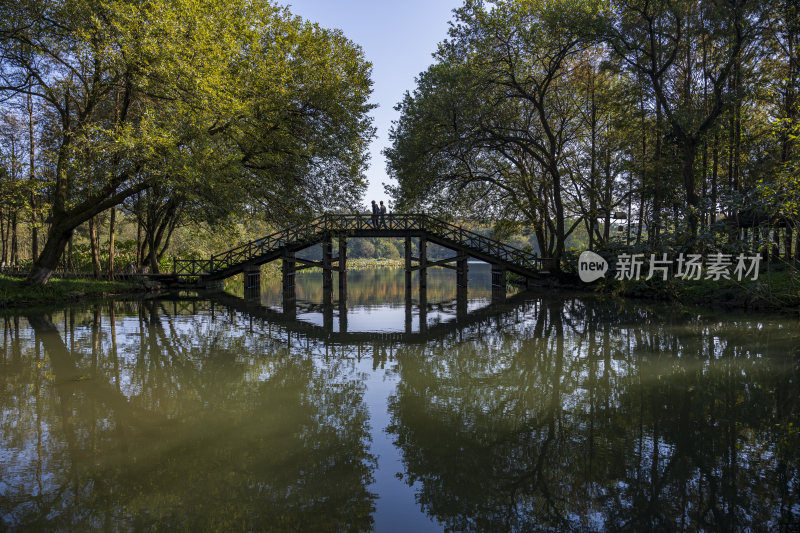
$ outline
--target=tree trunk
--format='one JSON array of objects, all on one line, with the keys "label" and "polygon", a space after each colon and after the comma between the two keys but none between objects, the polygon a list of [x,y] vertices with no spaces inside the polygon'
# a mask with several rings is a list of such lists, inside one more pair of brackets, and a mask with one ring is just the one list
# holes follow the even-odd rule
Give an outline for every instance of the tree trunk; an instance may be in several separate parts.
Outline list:
[{"label": "tree trunk", "polygon": [[697,213],[698,215],[699,199],[696,190],[695,184],[694,165],[696,157],[697,147],[697,142],[693,139],[685,139],[682,144],[682,170],[685,193],[689,211],[688,218],[692,238],[697,236],[698,222]]},{"label": "tree trunk", "polygon": [[10,224],[6,224],[6,217],[4,213],[0,210],[0,239],[2,242],[2,254],[0,257],[0,266],[6,266],[8,258],[8,228]]},{"label": "tree trunk", "polygon": [[37,203],[35,183],[35,148],[34,131],[32,93],[29,91],[27,97],[27,106],[29,117],[29,179],[30,183],[31,235],[31,259],[36,262],[38,255],[38,228]]},{"label": "tree trunk", "polygon": [[792,259],[792,255],[791,251],[792,247],[792,230],[791,226],[787,225],[785,229],[784,238],[784,248],[785,246],[784,258],[788,261]]},{"label": "tree trunk", "polygon": [[639,209],[639,217],[637,222],[636,245],[638,246],[641,242],[643,227],[643,222],[646,210],[646,195],[644,187],[642,187],[640,208]]},{"label": "tree trunk", "polygon": [[779,228],[774,228],[772,231],[773,246],[772,247],[772,259],[775,261],[779,260],[780,254],[780,232]]},{"label": "tree trunk", "polygon": [[712,156],[712,171],[711,194],[711,204],[710,223],[712,224],[716,222],[716,212],[718,201],[718,177],[719,155],[719,135],[718,131],[715,131],[714,138],[714,142]]},{"label": "tree trunk", "polygon": [[652,233],[649,238],[657,247],[660,242],[661,222],[661,214],[662,192],[660,170],[661,172],[662,138],[661,132],[662,126],[662,112],[660,102],[656,98],[656,128],[655,132],[656,138],[655,144],[654,163],[653,203],[652,205],[653,215],[653,224],[651,229]]},{"label": "tree trunk", "polygon": [[629,174],[629,183],[627,203],[627,217],[626,224],[627,226],[626,245],[630,247],[631,241],[631,230],[632,208],[632,204],[634,188],[634,178],[632,170]]},{"label": "tree trunk", "polygon": [[560,262],[565,250],[565,229],[564,210],[561,193],[560,174],[556,166],[551,170],[553,177],[553,190],[554,206],[556,211],[555,216],[556,231],[555,240],[555,253],[553,257],[553,267],[555,272],[561,272]]},{"label": "tree trunk", "polygon": [[11,214],[11,263],[15,268],[19,266],[18,234],[17,214],[16,211]]},{"label": "tree trunk", "polygon": [[110,215],[109,232],[109,246],[108,251],[109,255],[108,272],[108,280],[114,280],[114,269],[115,247],[115,218],[116,208],[112,207]]},{"label": "tree trunk", "polygon": [[144,247],[142,231],[142,226],[141,219],[137,215],[137,243],[136,266],[137,272],[141,271],[143,265],[144,253]]},{"label": "tree trunk", "polygon": [[44,285],[50,278],[55,267],[58,263],[68,242],[69,242],[69,256],[68,269],[72,270],[72,248],[71,237],[74,229],[62,223],[60,224],[54,221],[49,230],[47,239],[38,259],[34,264],[26,280],[28,284],[35,285]]},{"label": "tree trunk", "polygon": [[547,244],[544,229],[542,225],[538,225],[535,229],[535,233],[538,245],[539,251],[539,257],[545,257]]},{"label": "tree trunk", "polygon": [[[701,224],[701,232],[705,232],[708,224],[710,224],[710,218],[707,213],[708,205],[708,189],[707,185],[708,177],[708,139],[704,136],[702,145],[701,170],[700,188],[702,201]],[[702,39],[702,61],[703,83],[703,92],[704,114],[707,115],[709,111],[708,106],[708,79],[707,52],[706,39]],[[692,59],[687,58],[689,62]]]},{"label": "tree trunk", "polygon": [[101,267],[99,257],[99,243],[98,232],[96,226],[96,217],[91,217],[89,220],[89,232],[93,270],[93,277],[99,280]]},{"label": "tree trunk", "polygon": [[596,170],[597,164],[596,159],[596,145],[597,129],[596,108],[594,78],[594,67],[591,65],[590,90],[590,127],[591,131],[590,144],[590,167],[589,190],[589,249],[594,250],[594,241],[597,218]]},{"label": "tree trunk", "polygon": [[604,242],[608,243],[610,238],[611,220],[611,214],[613,199],[612,200],[613,179],[611,172],[611,158],[610,149],[608,146],[605,152],[605,177],[604,204],[605,214],[603,236]]},{"label": "tree trunk", "polygon": [[796,225],[795,228],[795,247],[794,258],[796,262],[800,263],[800,226]]},{"label": "tree trunk", "polygon": [[157,257],[157,252],[155,240],[153,235],[150,232],[148,235],[148,246],[149,250],[148,254],[150,270],[151,273],[159,273],[159,269]]}]

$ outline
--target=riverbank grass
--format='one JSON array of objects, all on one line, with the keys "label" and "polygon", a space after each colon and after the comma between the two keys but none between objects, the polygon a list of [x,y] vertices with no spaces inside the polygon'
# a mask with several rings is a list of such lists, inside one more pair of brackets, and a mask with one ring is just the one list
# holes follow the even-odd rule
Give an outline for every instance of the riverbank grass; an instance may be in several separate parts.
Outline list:
[{"label": "riverbank grass", "polygon": [[25,284],[23,279],[0,275],[0,308],[13,307],[50,303],[56,304],[62,302],[73,301],[87,298],[113,296],[120,294],[141,291],[142,286],[131,282],[76,279],[52,279],[45,285],[41,287],[32,287]]},{"label": "riverbank grass", "polygon": [[618,296],[673,301],[689,304],[732,307],[739,308],[788,309],[800,306],[800,273],[792,268],[761,273],[757,280],[746,279],[741,281],[724,279],[716,280],[694,280],[670,279],[666,281],[661,279],[643,280],[610,280],[597,286],[600,291],[613,293]]}]

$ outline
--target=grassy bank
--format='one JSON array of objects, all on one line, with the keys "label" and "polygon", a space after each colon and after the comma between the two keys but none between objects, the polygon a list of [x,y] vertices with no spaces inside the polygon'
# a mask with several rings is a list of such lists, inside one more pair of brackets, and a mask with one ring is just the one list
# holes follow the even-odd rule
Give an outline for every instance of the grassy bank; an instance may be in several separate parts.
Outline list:
[{"label": "grassy bank", "polygon": [[73,301],[89,298],[97,298],[144,291],[143,286],[136,283],[116,281],[102,281],[78,279],[52,279],[45,285],[41,287],[32,287],[25,285],[22,279],[0,275],[0,308],[16,307]]},{"label": "grassy bank", "polygon": [[623,297],[644,298],[654,300],[673,301],[683,304],[703,305],[719,307],[754,309],[795,309],[800,307],[800,272],[791,269],[760,273],[758,280],[687,280],[671,278],[666,281],[660,279],[644,280],[604,280],[593,286],[594,290]]},{"label": "grassy bank", "polygon": [[[370,270],[368,269],[383,268],[398,269],[404,267],[404,260],[400,259],[387,259],[357,258],[347,260],[347,270],[351,271]],[[279,261],[274,261],[267,264],[262,267],[262,275],[270,278],[274,277],[278,279],[281,275],[281,267]],[[317,266],[300,271],[306,273],[320,272],[323,270]],[[299,262],[297,266],[301,266]]]}]

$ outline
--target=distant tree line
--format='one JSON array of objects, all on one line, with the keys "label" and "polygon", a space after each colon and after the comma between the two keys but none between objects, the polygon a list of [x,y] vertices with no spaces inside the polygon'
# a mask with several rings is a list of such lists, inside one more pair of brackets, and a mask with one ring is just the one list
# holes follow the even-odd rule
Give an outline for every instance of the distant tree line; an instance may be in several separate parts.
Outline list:
[{"label": "distant tree line", "polygon": [[[360,48],[336,30],[325,30],[267,2],[204,0],[23,0],[0,3],[0,263],[15,265],[32,259],[28,282],[43,285],[60,264],[76,230],[85,228],[95,271],[114,268],[116,225],[120,216],[136,218],[136,262],[156,270],[178,228],[185,225],[256,219],[266,225],[304,219],[324,209],[344,209],[358,203],[365,187],[366,146],[375,133],[368,115],[371,67]],[[108,233],[105,265],[101,265],[99,225]]]},{"label": "distant tree line", "polygon": [[628,0],[614,3],[577,0],[468,0],[457,10],[447,39],[440,44],[433,64],[419,76],[416,88],[397,105],[402,115],[390,131],[391,146],[385,150],[389,173],[398,183],[388,187],[399,209],[426,209],[498,224],[499,228],[531,227],[542,254],[559,260],[565,256],[567,239],[581,231],[592,249],[607,247],[614,236],[610,231],[614,220],[625,220],[623,243],[653,249],[757,249],[800,259],[798,118],[800,114],[800,9],[797,2],[782,0]]}]

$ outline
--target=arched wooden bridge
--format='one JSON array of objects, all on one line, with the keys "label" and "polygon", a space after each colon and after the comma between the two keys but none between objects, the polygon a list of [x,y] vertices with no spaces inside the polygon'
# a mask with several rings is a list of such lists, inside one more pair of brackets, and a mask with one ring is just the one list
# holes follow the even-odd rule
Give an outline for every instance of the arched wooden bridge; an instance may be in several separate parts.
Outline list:
[{"label": "arched wooden bridge", "polygon": [[[259,266],[277,259],[282,259],[284,299],[294,299],[294,276],[296,271],[317,266],[323,270],[323,290],[330,292],[332,288],[332,272],[339,272],[339,288],[341,293],[346,293],[347,238],[382,237],[405,238],[405,266],[407,287],[411,285],[411,273],[415,270],[419,271],[420,290],[427,286],[427,267],[445,267],[457,270],[457,287],[465,293],[467,285],[467,258],[471,257],[492,264],[492,286],[505,293],[507,273],[515,274],[524,280],[533,279],[546,272],[546,260],[525,251],[425,214],[390,214],[376,221],[368,214],[325,214],[306,224],[291,227],[212,256],[208,259],[175,260],[172,275],[178,280],[203,284],[220,280],[244,272],[246,290],[256,288],[260,283]],[[433,261],[427,259],[427,242],[440,245],[453,251],[454,257]],[[320,243],[323,251],[321,262],[296,257],[296,252]],[[418,239],[419,257],[412,257],[411,238]],[[338,240],[338,256],[333,256],[333,239]]]}]

